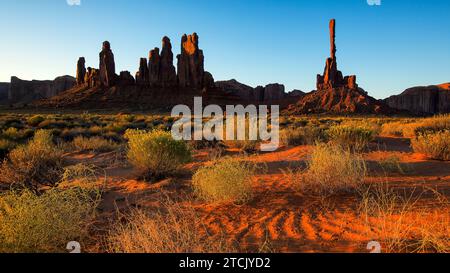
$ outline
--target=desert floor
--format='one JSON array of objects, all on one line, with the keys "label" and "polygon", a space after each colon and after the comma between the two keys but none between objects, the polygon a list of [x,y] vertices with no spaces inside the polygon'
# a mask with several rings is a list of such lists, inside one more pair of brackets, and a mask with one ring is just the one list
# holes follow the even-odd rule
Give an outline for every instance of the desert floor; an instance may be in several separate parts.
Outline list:
[{"label": "desert floor", "polygon": [[[190,179],[197,168],[210,162],[207,150],[201,150],[195,153],[194,162],[185,166],[177,177],[151,183],[137,180],[132,168],[124,166],[114,153],[74,153],[66,154],[66,158],[72,163],[93,164],[105,170],[106,180],[100,215],[95,233],[99,236],[104,233],[112,219],[118,216],[118,211],[126,211],[130,208],[158,209],[161,195],[166,195],[190,207],[194,207],[199,216],[199,223],[205,226],[208,233],[238,246],[239,251],[248,252],[268,251],[279,252],[367,252],[366,248],[369,241],[378,240],[383,231],[376,229],[385,225],[386,217],[396,218],[395,223],[399,223],[397,217],[403,217],[407,219],[395,227],[390,227],[389,234],[382,235],[384,240],[390,237],[395,240],[396,233],[411,221],[416,225],[429,225],[444,218],[448,220],[448,203],[441,203],[442,199],[450,198],[450,162],[429,160],[425,156],[412,151],[409,139],[396,137],[379,137],[371,144],[370,151],[364,154],[364,159],[368,162],[369,174],[366,180],[371,184],[387,184],[402,196],[414,203],[413,210],[401,215],[390,215],[382,218],[362,216],[358,211],[358,201],[356,195],[344,194],[336,196],[305,196],[297,192],[286,175],[286,170],[303,166],[313,146],[284,147],[275,152],[250,155],[244,159],[266,166],[266,171],[253,178],[254,195],[251,201],[242,205],[232,204],[208,205],[191,198]],[[402,172],[387,172],[381,168],[379,162],[391,156],[399,157]],[[225,153],[230,156],[240,156],[239,152],[229,148]],[[90,251],[102,251],[102,244],[93,244]],[[414,211],[420,211],[420,217]]]}]

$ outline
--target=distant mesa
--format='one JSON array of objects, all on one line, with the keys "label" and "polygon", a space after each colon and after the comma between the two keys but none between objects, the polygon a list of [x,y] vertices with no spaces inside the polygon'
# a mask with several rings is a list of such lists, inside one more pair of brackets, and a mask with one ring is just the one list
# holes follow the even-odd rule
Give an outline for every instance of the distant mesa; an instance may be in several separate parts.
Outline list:
[{"label": "distant mesa", "polygon": [[227,94],[238,96],[241,101],[249,103],[258,104],[279,104],[284,107],[290,104],[293,100],[298,99],[304,95],[305,93],[299,90],[294,90],[288,93],[285,92],[285,86],[281,84],[275,83],[266,85],[265,87],[261,86],[257,86],[256,88],[243,84],[234,79],[227,81],[219,81],[215,82],[216,87],[222,90]]},{"label": "distant mesa", "polygon": [[8,98],[8,94],[10,86],[10,83],[6,83],[0,82],[0,104],[4,104],[7,103]]},{"label": "distant mesa", "polygon": [[53,80],[40,81],[36,80],[28,81],[19,79],[18,77],[13,76],[9,85],[8,94],[8,102],[11,104],[27,104],[39,99],[43,99],[50,98],[59,94],[69,89],[73,88],[76,84],[76,79],[70,76],[64,76],[58,77]]},{"label": "distant mesa", "polygon": [[408,111],[414,114],[420,115],[424,115],[444,113],[450,113],[450,83],[447,83],[439,85],[434,85],[423,87],[415,87],[407,89],[399,95],[389,97],[385,101],[391,108]]}]

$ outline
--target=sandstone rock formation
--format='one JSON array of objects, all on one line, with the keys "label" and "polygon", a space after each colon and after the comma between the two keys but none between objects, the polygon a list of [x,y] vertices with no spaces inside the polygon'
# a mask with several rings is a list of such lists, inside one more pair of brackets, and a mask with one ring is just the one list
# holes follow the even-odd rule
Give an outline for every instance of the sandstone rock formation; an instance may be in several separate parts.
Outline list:
[{"label": "sandstone rock formation", "polygon": [[399,95],[389,97],[384,101],[392,108],[407,111],[414,114],[429,114],[450,113],[450,85],[448,82],[447,84],[427,86],[428,87],[417,87],[409,88]]},{"label": "sandstone rock formation", "polygon": [[139,71],[136,74],[136,84],[141,85],[148,85],[149,83],[149,70],[146,58],[141,58],[140,61]]},{"label": "sandstone rock formation", "polygon": [[99,70],[94,68],[88,67],[87,71],[85,75],[85,81],[84,81],[87,86],[91,88],[96,86],[100,85],[100,83]]},{"label": "sandstone rock formation", "polygon": [[300,100],[295,104],[290,105],[286,112],[288,114],[302,114],[325,113],[357,113],[372,114],[379,113],[388,114],[394,112],[382,101],[376,100],[368,95],[368,93],[357,86],[355,75],[343,77],[342,72],[337,69],[336,46],[335,42],[336,32],[336,22],[333,18],[330,22],[329,30],[330,32],[330,56],[327,60],[323,75],[317,75],[317,90],[302,96]]},{"label": "sandstone rock formation", "polygon": [[36,99],[49,98],[58,94],[75,86],[76,84],[76,79],[70,76],[66,76],[58,77],[52,81],[39,81],[35,80],[31,81],[25,81],[13,76],[11,80],[8,96],[10,103],[28,103]]},{"label": "sandstone rock formation", "polygon": [[103,44],[102,50],[99,54],[99,75],[100,83],[102,86],[109,87],[113,86],[117,77],[115,73],[115,66],[114,55],[111,49],[110,43],[106,40]]},{"label": "sandstone rock formation", "polygon": [[362,89],[354,90],[346,88],[336,88],[334,89],[325,89],[312,92],[305,95],[295,104],[290,105],[285,113],[291,115],[316,114],[327,113],[342,114],[340,113],[351,114],[355,113],[364,114],[389,114],[393,112],[383,102],[369,96]]},{"label": "sandstone rock formation", "polygon": [[234,79],[226,81],[219,81],[214,84],[220,89],[229,94],[231,93],[235,94],[244,99],[248,100],[253,99],[252,95],[253,97],[254,88],[250,86],[241,83]]},{"label": "sandstone rock formation", "polygon": [[173,64],[173,55],[171,41],[166,35],[162,40],[162,49],[160,59],[160,78],[159,78],[161,86],[166,87],[171,87],[177,85],[177,77],[175,67]]},{"label": "sandstone rock formation", "polygon": [[293,97],[301,97],[305,95],[305,92],[304,92],[300,90],[295,89],[293,90],[289,92],[288,91],[288,96]]},{"label": "sandstone rock formation", "polygon": [[77,63],[76,78],[77,85],[81,85],[84,84],[85,80],[86,70],[85,63],[85,59],[84,57],[80,57]]},{"label": "sandstone rock formation", "polygon": [[0,83],[0,102],[4,102],[8,99],[8,95],[10,84],[11,83]]},{"label": "sandstone rock formation", "polygon": [[188,87],[200,89],[204,87],[204,78],[205,80],[204,72],[204,58],[203,51],[199,49],[199,39],[198,34],[194,33],[191,35],[183,35],[181,42],[181,54],[177,56],[178,62],[178,82],[180,87]]},{"label": "sandstone rock formation", "polygon": [[148,68],[149,74],[149,82],[151,86],[159,86],[160,82],[160,68],[161,64],[159,48],[157,48],[157,47],[150,51],[149,56]]},{"label": "sandstone rock formation", "polygon": [[216,87],[230,94],[237,95],[243,100],[250,102],[259,103],[270,103],[279,101],[287,98],[287,94],[285,93],[285,89],[284,85],[278,84],[270,84],[264,87],[260,86],[254,88],[239,82],[234,79],[227,81],[219,81],[215,83]]},{"label": "sandstone rock formation", "polygon": [[264,101],[275,101],[283,99],[286,94],[285,93],[285,89],[284,85],[278,84],[270,84],[266,86],[264,90]]},{"label": "sandstone rock formation", "polygon": [[335,28],[336,26],[336,20],[332,19],[329,26],[330,36],[330,57],[326,61],[326,63],[323,75],[317,75],[317,90],[330,89],[343,87],[351,89],[357,89],[358,87],[356,83],[356,75],[348,76],[344,78],[342,72],[338,70],[337,66],[336,51],[337,51],[335,42],[336,32]]},{"label": "sandstone rock formation", "polygon": [[119,84],[124,86],[131,85],[135,84],[135,80],[129,71],[123,71],[121,72],[120,73],[119,80]]}]

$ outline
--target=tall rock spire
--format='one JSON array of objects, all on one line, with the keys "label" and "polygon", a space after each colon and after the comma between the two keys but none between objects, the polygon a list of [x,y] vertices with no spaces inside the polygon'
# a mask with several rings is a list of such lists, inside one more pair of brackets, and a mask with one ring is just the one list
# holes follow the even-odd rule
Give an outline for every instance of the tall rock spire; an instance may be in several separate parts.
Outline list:
[{"label": "tall rock spire", "polygon": [[330,49],[331,53],[330,55],[332,59],[335,59],[336,57],[336,52],[335,35],[335,29],[336,23],[335,19],[333,19],[331,20],[330,21],[329,27],[330,31]]},{"label": "tall rock spire", "polygon": [[204,58],[203,51],[199,49],[199,39],[198,34],[194,33],[191,35],[183,35],[181,42],[181,54],[177,56],[178,60],[178,79],[180,87],[203,88],[204,66]]},{"label": "tall rock spire", "polygon": [[337,66],[336,53],[337,50],[335,41],[336,33],[336,23],[335,19],[331,19],[329,24],[330,40],[330,57],[326,60],[326,64],[323,75],[317,75],[317,90],[331,89],[343,87],[351,89],[357,89],[358,87],[356,83],[356,76],[355,75],[343,77],[342,72],[338,70]]},{"label": "tall rock spire", "polygon": [[99,63],[100,83],[104,86],[109,87],[114,85],[116,77],[114,55],[111,49],[110,43],[106,40],[103,44],[102,50],[99,55]]}]

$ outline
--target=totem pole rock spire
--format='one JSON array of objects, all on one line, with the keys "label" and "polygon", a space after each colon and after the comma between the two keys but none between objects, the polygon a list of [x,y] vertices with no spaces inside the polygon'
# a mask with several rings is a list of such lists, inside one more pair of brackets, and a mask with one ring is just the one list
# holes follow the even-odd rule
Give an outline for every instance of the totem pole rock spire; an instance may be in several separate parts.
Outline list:
[{"label": "totem pole rock spire", "polygon": [[343,77],[342,72],[338,70],[337,66],[336,53],[337,50],[335,41],[336,33],[336,20],[332,19],[329,24],[330,38],[330,57],[326,60],[326,64],[323,75],[317,75],[317,90],[332,89],[343,87],[350,89],[357,89],[358,87],[356,83],[356,76],[355,75]]},{"label": "totem pole rock spire", "polygon": [[335,29],[336,23],[335,19],[331,19],[333,20],[330,20],[330,26],[329,24],[330,34],[330,47],[331,53],[330,55],[332,59],[335,59],[336,57],[336,52],[335,35]]}]

